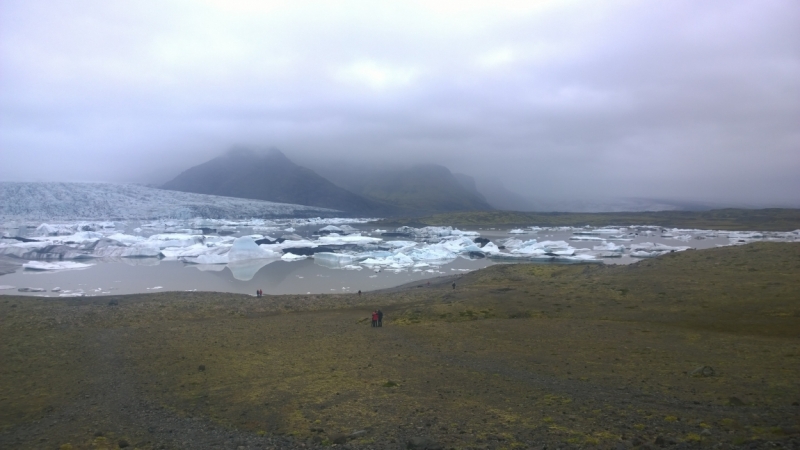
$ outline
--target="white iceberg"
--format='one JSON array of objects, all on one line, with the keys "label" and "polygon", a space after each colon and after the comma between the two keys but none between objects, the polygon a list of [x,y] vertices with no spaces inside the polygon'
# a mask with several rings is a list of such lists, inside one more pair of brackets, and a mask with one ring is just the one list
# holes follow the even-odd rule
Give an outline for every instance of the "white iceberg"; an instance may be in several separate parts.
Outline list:
[{"label": "white iceberg", "polygon": [[356,245],[377,244],[382,242],[381,238],[376,238],[364,236],[357,234],[342,236],[336,234],[332,234],[327,236],[321,236],[316,242],[320,245]]},{"label": "white iceberg", "polygon": [[307,256],[303,255],[298,255],[291,253],[286,253],[281,256],[281,260],[288,261],[295,261],[302,260],[307,258]]},{"label": "white iceberg", "polygon": [[252,238],[246,237],[241,237],[236,239],[227,255],[230,262],[259,259],[275,259],[280,258],[283,254],[267,249],[263,248],[256,244]]},{"label": "white iceberg", "polygon": [[607,252],[613,252],[620,253],[624,252],[625,248],[624,246],[616,244],[612,242],[605,242],[601,244],[594,246],[593,249],[594,251]]},{"label": "white iceberg", "polygon": [[27,270],[44,271],[70,270],[77,269],[86,269],[94,264],[87,264],[68,261],[47,262],[41,261],[30,261],[30,262],[23,264],[22,267]]}]

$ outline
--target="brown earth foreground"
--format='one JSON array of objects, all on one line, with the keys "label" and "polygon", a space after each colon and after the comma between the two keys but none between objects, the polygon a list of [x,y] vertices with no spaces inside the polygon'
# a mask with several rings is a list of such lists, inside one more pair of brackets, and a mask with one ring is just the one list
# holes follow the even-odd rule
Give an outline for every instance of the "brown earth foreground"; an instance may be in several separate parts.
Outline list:
[{"label": "brown earth foreground", "polygon": [[[201,448],[293,448],[335,445],[352,448],[733,448],[799,448],[800,436],[800,244],[764,243],[673,254],[627,266],[498,265],[460,277],[454,291],[451,279],[361,295],[288,296],[257,298],[242,295],[186,292],[75,299],[0,296],[0,449]],[[386,312],[384,328],[371,328],[367,316],[376,307]]]}]

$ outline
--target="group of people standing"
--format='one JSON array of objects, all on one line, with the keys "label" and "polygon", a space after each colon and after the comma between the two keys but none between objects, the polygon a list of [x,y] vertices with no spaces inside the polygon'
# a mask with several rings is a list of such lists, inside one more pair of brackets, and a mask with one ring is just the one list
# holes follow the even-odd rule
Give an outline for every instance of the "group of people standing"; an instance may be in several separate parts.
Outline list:
[{"label": "group of people standing", "polygon": [[263,295],[263,290],[259,289],[258,289],[256,293],[257,298],[258,297],[262,297]]},{"label": "group of people standing", "polygon": [[372,314],[372,327],[382,327],[383,312],[380,310],[374,310]]}]

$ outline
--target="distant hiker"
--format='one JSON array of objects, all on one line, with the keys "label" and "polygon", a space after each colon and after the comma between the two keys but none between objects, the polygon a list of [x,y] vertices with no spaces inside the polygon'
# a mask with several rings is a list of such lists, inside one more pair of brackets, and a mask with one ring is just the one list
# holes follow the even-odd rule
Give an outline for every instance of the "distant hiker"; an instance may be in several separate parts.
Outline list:
[{"label": "distant hiker", "polygon": [[358,290],[358,294],[360,297],[361,293],[361,290]]},{"label": "distant hiker", "polygon": [[452,284],[452,288],[454,291],[456,287],[456,283],[454,281]]},{"label": "distant hiker", "polygon": [[377,311],[373,311],[372,316],[372,327],[377,327],[378,321],[378,313]]},{"label": "distant hiker", "polygon": [[427,286],[430,286],[430,281],[428,281],[427,284]]},{"label": "distant hiker", "polygon": [[260,297],[260,289],[256,291],[256,296],[259,297]]},{"label": "distant hiker", "polygon": [[378,321],[378,327],[382,327],[383,312],[380,310],[377,311]]}]

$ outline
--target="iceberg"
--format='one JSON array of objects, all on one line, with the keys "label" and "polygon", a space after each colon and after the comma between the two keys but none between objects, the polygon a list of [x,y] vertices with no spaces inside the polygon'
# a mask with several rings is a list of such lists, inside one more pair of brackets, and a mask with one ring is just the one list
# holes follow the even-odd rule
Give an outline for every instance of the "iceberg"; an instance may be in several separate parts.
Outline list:
[{"label": "iceberg", "polygon": [[203,236],[186,234],[169,234],[155,234],[150,236],[147,240],[148,243],[162,249],[170,247],[188,247],[199,243],[203,243]]},{"label": "iceberg", "polygon": [[286,253],[281,256],[282,261],[295,261],[302,260],[307,258],[307,256],[302,255],[298,255],[291,253]]},{"label": "iceberg", "polygon": [[131,245],[139,243],[145,241],[145,237],[129,235],[121,233],[115,233],[108,236],[108,240],[109,239],[119,242],[126,245]]},{"label": "iceberg", "polygon": [[640,258],[647,258],[656,257],[668,253],[688,250],[692,247],[682,246],[675,247],[657,243],[645,242],[644,243],[632,244],[630,248],[630,256]]},{"label": "iceberg", "polygon": [[508,232],[510,234],[525,234],[529,233],[525,230],[519,229],[513,229]]},{"label": "iceberg", "polygon": [[259,259],[276,259],[282,256],[280,253],[263,248],[256,244],[252,238],[246,237],[241,237],[236,239],[227,255],[230,262]]},{"label": "iceberg", "polygon": [[358,245],[377,244],[382,242],[381,238],[376,238],[364,236],[357,234],[342,236],[335,234],[331,234],[327,236],[321,236],[317,241],[318,244],[323,245]]},{"label": "iceberg", "polygon": [[23,264],[22,267],[27,270],[44,271],[68,270],[79,269],[86,269],[94,264],[87,264],[68,261],[49,262],[37,261],[30,261],[30,262]]},{"label": "iceberg", "polygon": [[313,258],[317,261],[324,262],[327,264],[341,265],[345,265],[350,264],[357,261],[359,258],[353,255],[328,252],[321,252],[313,254]]},{"label": "iceberg", "polygon": [[621,245],[618,245],[612,242],[605,242],[601,244],[593,247],[593,251],[608,252],[613,252],[620,253],[624,252],[625,247]]}]

